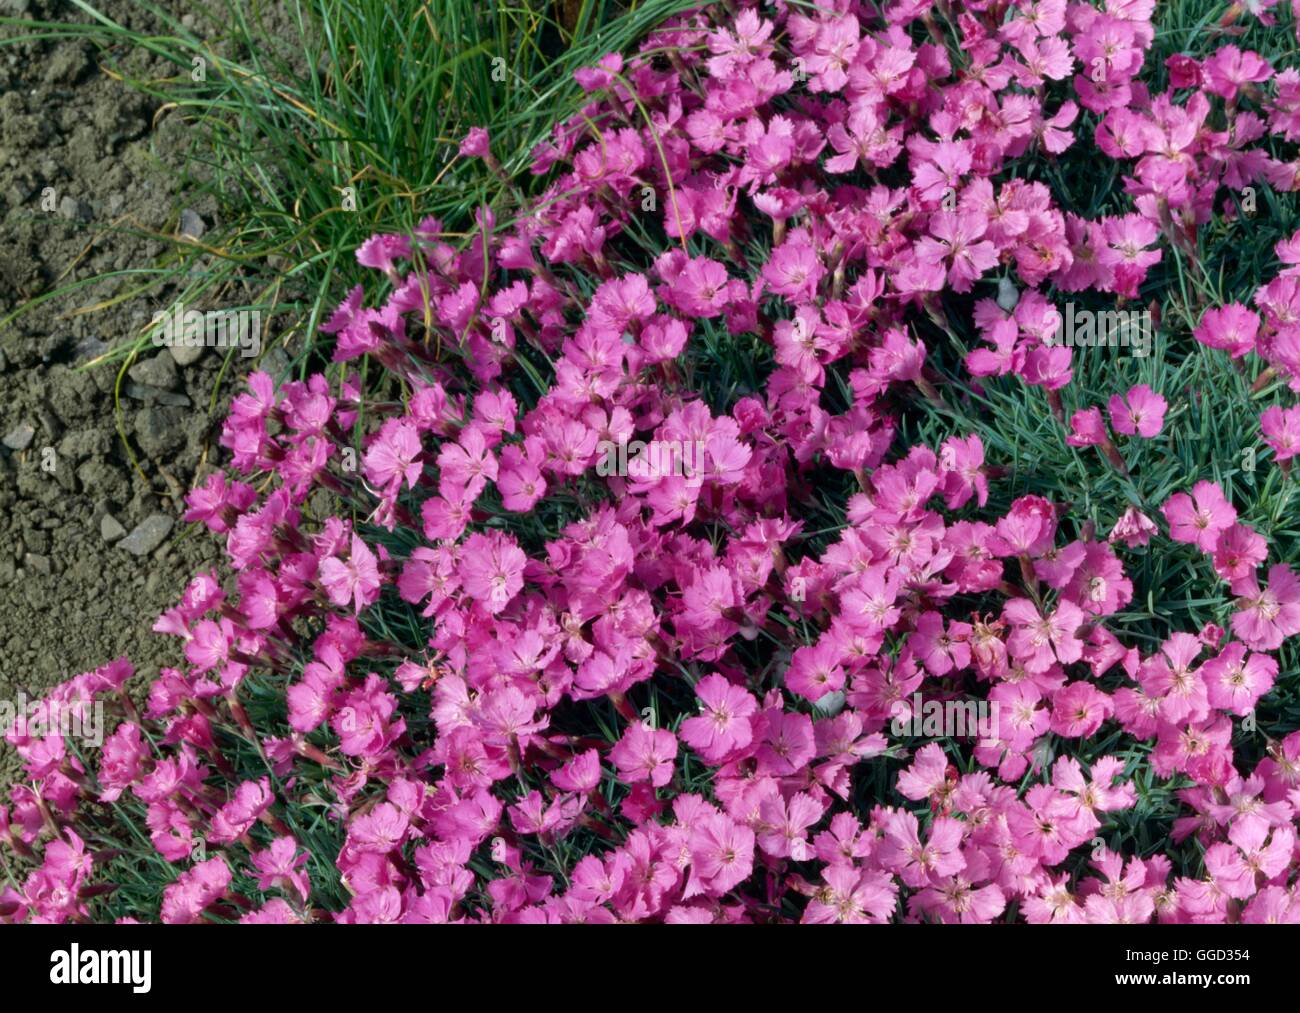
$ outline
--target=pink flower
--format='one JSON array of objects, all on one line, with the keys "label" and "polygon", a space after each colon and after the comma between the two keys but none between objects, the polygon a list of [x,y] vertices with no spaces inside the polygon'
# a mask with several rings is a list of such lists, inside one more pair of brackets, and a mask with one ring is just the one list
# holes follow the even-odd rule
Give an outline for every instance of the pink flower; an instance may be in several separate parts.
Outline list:
[{"label": "pink flower", "polygon": [[504,447],[501,452],[496,486],[502,497],[502,505],[508,510],[525,513],[531,510],[546,494],[548,485],[540,470],[542,456],[540,444],[526,442],[524,448],[514,445]]},{"label": "pink flower", "polygon": [[890,813],[884,823],[884,836],[879,843],[878,858],[884,867],[899,876],[906,885],[913,887],[925,886],[934,877],[948,876],[961,871],[967,866],[960,847],[963,836],[963,824],[957,820],[941,816],[934,819],[931,825],[927,842],[923,844],[920,839],[918,821],[914,814],[905,811]]},{"label": "pink flower", "polygon": [[1228,351],[1233,359],[1239,358],[1254,349],[1260,321],[1258,315],[1239,303],[1231,303],[1222,307],[1206,310],[1194,332],[1194,337],[1207,347]]},{"label": "pink flower", "polygon": [[773,251],[762,272],[770,291],[783,296],[791,302],[804,302],[812,299],[825,272],[817,253],[804,233],[795,232]]},{"label": "pink flower", "polygon": [[105,740],[98,778],[101,791],[99,798],[104,802],[114,802],[144,773],[144,764],[150,754],[143,740],[140,726],[130,722],[124,722]]},{"label": "pink flower", "polygon": [[1159,234],[1156,224],[1139,215],[1130,214],[1117,218],[1106,218],[1103,222],[1103,231],[1107,245],[1098,252],[1098,263],[1114,271],[1116,292],[1127,298],[1136,298],[1138,287],[1146,275],[1147,269],[1162,259],[1162,251],[1145,249],[1157,240]]},{"label": "pink flower", "polygon": [[481,127],[473,127],[459,145],[459,156],[466,158],[482,158],[490,155],[490,140],[488,131]]},{"label": "pink flower", "polygon": [[1216,541],[1213,556],[1213,564],[1217,575],[1234,586],[1239,582],[1253,577],[1257,568],[1267,557],[1267,544],[1264,538],[1248,527],[1238,522],[1220,533]]},{"label": "pink flower", "polygon": [[400,716],[396,717],[397,699],[385,690],[386,683],[372,672],[363,685],[344,695],[338,708],[331,717],[330,726],[340,739],[339,748],[345,755],[377,759],[388,750],[405,729],[405,721]]},{"label": "pink flower", "polygon": [[1084,681],[1075,681],[1052,696],[1052,730],[1063,737],[1072,738],[1083,738],[1093,735],[1113,710],[1113,704],[1109,697],[1092,684]]},{"label": "pink flower", "polygon": [[269,778],[263,777],[259,782],[244,781],[236,789],[233,798],[213,816],[207,838],[209,842],[221,844],[231,843],[243,836],[275,800],[271,791]]},{"label": "pink flower", "polygon": [[475,724],[483,730],[487,742],[504,743],[534,734],[544,729],[549,722],[549,718],[537,715],[538,700],[514,686],[507,686],[487,693],[474,716]]},{"label": "pink flower", "polygon": [[1277,461],[1284,462],[1300,454],[1300,405],[1285,409],[1275,405],[1263,412],[1260,418],[1261,428],[1264,440],[1273,450]]},{"label": "pink flower", "polygon": [[958,622],[945,625],[942,614],[929,610],[917,618],[915,631],[908,642],[928,671],[937,676],[955,670],[959,671],[970,666],[971,654],[967,639],[971,630],[969,624]]},{"label": "pink flower", "polygon": [[839,651],[833,641],[824,638],[815,645],[796,649],[785,675],[785,684],[790,691],[815,702],[843,687],[846,675],[839,664]]},{"label": "pink flower", "polygon": [[178,880],[164,889],[160,918],[162,922],[169,924],[181,924],[198,922],[206,908],[224,895],[232,879],[232,873],[222,857],[216,856],[196,865],[180,874]]},{"label": "pink flower", "polygon": [[274,838],[267,849],[251,852],[252,865],[258,871],[258,888],[264,891],[275,888],[292,890],[304,904],[308,901],[310,890],[309,880],[303,869],[310,857],[305,851],[299,854],[296,840],[288,835]]},{"label": "pink flower", "polygon": [[970,870],[971,863],[968,859],[968,868],[961,873],[948,877],[938,878],[910,898],[908,908],[910,916],[921,912],[944,923],[977,924],[989,924],[1006,909],[1007,896],[998,885],[991,883],[977,887],[971,878],[985,878]]},{"label": "pink flower", "polygon": [[1167,404],[1163,397],[1155,393],[1146,385],[1139,385],[1130,389],[1124,399],[1114,394],[1109,400],[1109,411],[1111,424],[1115,431],[1129,436],[1138,435],[1149,438],[1155,436],[1162,430]]},{"label": "pink flower", "polygon": [[[0,886],[0,921],[82,921],[101,911],[112,871],[90,853],[121,848],[127,865],[175,864],[144,920],[381,923],[1278,922],[1300,921],[1295,894],[1300,732],[1286,734],[1300,593],[1285,512],[1252,500],[1247,526],[1220,487],[1191,474],[1186,493],[1166,493],[1176,463],[1134,446],[1132,475],[1112,438],[1159,436],[1172,406],[1150,388],[1099,389],[1116,375],[1062,345],[1058,296],[1080,293],[1078,306],[1167,304],[1179,271],[1153,271],[1171,248],[1188,264],[1199,226],[1248,210],[1246,186],[1300,192],[1300,72],[1209,37],[1169,60],[1149,0],[972,0],[940,18],[924,0],[719,5],[657,26],[637,52],[606,55],[575,73],[585,104],[556,122],[533,152],[522,204],[468,200],[456,219],[368,237],[355,256],[380,274],[348,293],[323,326],[336,366],[310,376],[251,374],[220,432],[234,478],[213,475],[186,497],[186,517],[222,535],[233,573],[202,573],[154,623],[187,664],[160,670],[141,708],[124,659],[49,688],[35,711],[125,711],[101,749],[30,726],[8,732],[23,773],[0,803],[0,843],[18,858],[22,877]],[[1242,300],[1204,310],[1193,330],[1202,347],[1261,358],[1257,397],[1300,381],[1300,232],[1276,242],[1273,278],[1230,278]],[[1280,466],[1255,485],[1283,490],[1300,447],[1300,406],[1260,402],[1259,434]],[[991,717],[948,737],[918,714],[926,741],[907,753],[894,729],[918,702],[986,704]],[[1104,458],[1053,450],[1012,423],[1030,386],[1045,390],[1068,447],[1096,446]],[[1110,215],[1090,208],[1090,188],[1051,185],[1102,159],[1114,162],[1125,193]],[[451,138],[460,166],[505,180],[486,129]],[[1219,26],[1274,21],[1276,0],[1242,0]],[[101,814],[112,803],[142,824],[119,844]],[[339,847],[305,855],[316,819],[340,830]],[[613,467],[603,448],[636,441],[659,449]],[[1136,798],[1154,779],[1176,810],[1168,819]],[[1245,742],[1256,709],[1278,742]],[[1161,546],[1150,514],[1161,498],[1172,541]],[[195,864],[202,839],[230,855]]]},{"label": "pink flower", "polygon": [[1065,439],[1068,445],[1078,447],[1104,444],[1108,439],[1100,408],[1093,407],[1076,411],[1071,418],[1071,434]]},{"label": "pink flower", "polygon": [[1136,548],[1147,544],[1151,536],[1157,532],[1156,524],[1142,512],[1134,507],[1129,507],[1115,524],[1107,539],[1112,542],[1122,541],[1130,548]]},{"label": "pink flower", "polygon": [[351,547],[348,560],[344,561],[336,556],[326,557],[320,564],[320,578],[332,603],[340,606],[353,602],[355,613],[377,600],[381,583],[376,557],[360,537],[354,534],[351,538]]},{"label": "pink flower", "polygon": [[440,490],[444,496],[448,495],[448,486],[469,490],[472,499],[481,491],[489,480],[495,481],[498,474],[497,462],[488,448],[482,431],[475,427],[468,427],[461,432],[458,443],[443,443],[437,461],[440,472]]},{"label": "pink flower", "polygon": [[940,211],[932,217],[930,227],[932,238],[927,237],[920,240],[917,247],[917,257],[946,265],[948,284],[957,292],[968,292],[984,271],[991,269],[997,264],[997,250],[993,243],[982,239],[987,224],[979,214],[971,212],[955,213]]},{"label": "pink flower", "polygon": [[1225,99],[1232,99],[1243,85],[1265,81],[1273,75],[1273,70],[1263,58],[1253,51],[1243,51],[1234,45],[1227,45],[1217,49],[1201,65],[1205,89]]},{"label": "pink flower", "polygon": [[701,256],[688,262],[676,277],[670,294],[673,302],[689,315],[706,318],[720,315],[728,301],[729,279],[725,267],[716,261]]},{"label": "pink flower", "polygon": [[1243,716],[1251,712],[1259,698],[1272,688],[1278,672],[1278,663],[1270,656],[1262,653],[1248,654],[1245,645],[1232,642],[1216,657],[1206,662],[1199,670],[1206,686],[1208,704]]},{"label": "pink flower", "polygon": [[766,729],[756,755],[759,773],[777,776],[791,775],[803,769],[815,756],[816,746],[812,722],[808,715],[769,709],[763,712]]},{"label": "pink flower", "polygon": [[1086,779],[1077,760],[1064,756],[1057,759],[1052,769],[1052,785],[1067,794],[1077,810],[1074,822],[1082,820],[1084,825],[1093,826],[1096,822],[1095,813],[1116,811],[1132,807],[1137,801],[1136,789],[1131,782],[1115,787],[1112,782],[1124,773],[1125,761],[1117,756],[1103,756],[1093,763],[1090,777]]},{"label": "pink flower", "polygon": [[1300,632],[1300,579],[1292,569],[1283,563],[1270,567],[1267,587],[1261,590],[1253,576],[1247,579],[1236,591],[1239,595],[1239,610],[1233,613],[1230,624],[1234,633],[1249,647],[1258,651],[1274,650],[1288,637]]},{"label": "pink flower", "polygon": [[1055,510],[1050,502],[1038,496],[1024,496],[1016,500],[1006,515],[998,520],[989,547],[994,554],[1002,556],[1035,556],[1047,552],[1052,546],[1057,526]]},{"label": "pink flower", "polygon": [[464,592],[478,602],[492,615],[500,614],[523,587],[523,572],[527,559],[512,535],[496,531],[472,534],[461,547],[458,571]]},{"label": "pink flower", "polygon": [[824,889],[817,891],[805,910],[801,921],[811,924],[839,923],[844,924],[880,924],[888,921],[895,910],[898,887],[890,875],[882,871],[857,867],[846,863],[828,865],[823,872]]},{"label": "pink flower", "polygon": [[640,722],[633,722],[609,753],[610,758],[617,767],[621,778],[630,785],[645,780],[656,788],[665,786],[673,775],[678,746],[676,738],[671,731],[651,728]]},{"label": "pink flower", "polygon": [[576,756],[552,773],[551,782],[562,791],[589,792],[599,785],[601,774],[601,769],[598,752],[594,748]]},{"label": "pink flower", "polygon": [[1270,880],[1287,870],[1295,843],[1295,832],[1290,826],[1271,830],[1267,821],[1248,814],[1235,821],[1229,832],[1230,843],[1217,843],[1210,846],[1205,853],[1205,867],[1213,885],[1226,896],[1239,900],[1249,899],[1257,892],[1257,876]]},{"label": "pink flower", "polygon": [[1166,59],[1165,65],[1170,75],[1170,87],[1174,89],[1195,88],[1200,86],[1202,82],[1199,62],[1193,58],[1184,54],[1174,54]]},{"label": "pink flower", "polygon": [[959,509],[974,496],[978,505],[983,507],[988,501],[988,481],[983,468],[985,461],[984,445],[978,435],[972,434],[965,438],[951,437],[944,441],[939,457],[940,468],[943,475],[943,490],[945,505],[951,510]]},{"label": "pink flower", "polygon": [[1067,600],[1058,601],[1056,610],[1044,616],[1031,601],[1019,597],[1007,603],[1003,615],[1015,628],[1007,642],[1009,652],[1022,662],[1028,672],[1043,672],[1056,662],[1069,663],[1078,660],[1082,655],[1082,642],[1075,634],[1086,618],[1078,606]]},{"label": "pink flower", "polygon": [[701,713],[684,721],[681,727],[681,738],[710,764],[721,764],[731,754],[749,745],[753,734],[751,718],[759,708],[753,696],[742,688],[731,683],[723,676],[715,673],[700,680],[695,687],[700,703]]},{"label": "pink flower", "polygon": [[363,471],[368,481],[379,487],[393,486],[395,491],[404,481],[409,488],[414,488],[423,470],[423,466],[419,456],[421,451],[419,435],[415,427],[408,422],[397,420],[386,424],[363,457]]},{"label": "pink flower", "polygon": [[408,236],[376,234],[366,240],[356,252],[356,260],[363,266],[379,269],[391,275],[395,272],[394,260],[410,258],[411,252],[411,240]]},{"label": "pink flower", "polygon": [[663,362],[677,358],[686,346],[689,334],[687,323],[674,318],[662,318],[656,317],[649,321],[641,330],[639,342],[649,361],[653,363]]},{"label": "pink flower", "polygon": [[898,791],[907,798],[917,801],[926,799],[942,800],[951,789],[948,781],[950,767],[948,758],[937,743],[929,743],[918,752],[912,765],[899,772],[897,783]]},{"label": "pink flower", "polygon": [[1213,552],[1220,533],[1229,528],[1236,522],[1237,513],[1217,484],[1204,480],[1194,484],[1191,495],[1179,493],[1170,497],[1160,509],[1170,526],[1170,537],[1176,541],[1195,544],[1205,553]]},{"label": "pink flower", "polygon": [[800,792],[795,794],[787,801],[779,795],[768,797],[760,804],[757,841],[764,853],[773,858],[789,858],[795,861],[805,861],[812,857],[807,835],[808,829],[820,820],[825,806],[807,793]]},{"label": "pink flower", "polygon": [[596,67],[580,68],[574,72],[574,78],[585,91],[592,92],[609,87],[614,79],[614,75],[619,74],[623,68],[623,59],[620,53],[612,53],[604,56],[598,61]]},{"label": "pink flower", "polygon": [[1007,825],[1016,848],[1027,857],[1039,859],[1044,865],[1053,866],[1064,860],[1072,848],[1087,838],[1086,824],[1082,827],[1070,817],[1076,815],[1075,806],[1068,797],[1052,786],[1039,784],[1029,788],[1022,803],[1013,804],[1006,812]]},{"label": "pink flower", "polygon": [[734,822],[725,815],[709,815],[693,828],[689,842],[689,850],[694,872],[711,896],[720,896],[733,889],[750,876],[753,866],[755,835],[752,829]]},{"label": "pink flower", "polygon": [[1113,614],[1133,600],[1133,584],[1124,574],[1124,568],[1110,547],[1104,543],[1089,541],[1083,545],[1082,555],[1063,591],[1064,596],[1076,603],[1087,613],[1096,616]]}]

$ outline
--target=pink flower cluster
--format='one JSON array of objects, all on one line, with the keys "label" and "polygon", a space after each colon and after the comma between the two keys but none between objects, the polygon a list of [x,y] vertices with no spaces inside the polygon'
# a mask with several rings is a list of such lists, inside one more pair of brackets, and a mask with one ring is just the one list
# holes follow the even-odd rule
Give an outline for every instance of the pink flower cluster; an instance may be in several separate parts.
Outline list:
[{"label": "pink flower cluster", "polygon": [[[653,34],[637,57],[610,56],[577,76],[589,103],[533,153],[542,195],[508,226],[484,207],[464,245],[427,218],[413,236],[374,236],[356,254],[389,288],[377,306],[355,289],[325,324],[340,364],[367,355],[393,383],[366,387],[356,374],[281,384],[258,372],[232,407],[221,438],[243,480],[216,474],[190,495],[188,518],[225,537],[233,580],[201,574],[155,628],[182,641],[185,666],[163,669],[136,715],[123,661],[65,683],[54,696],[84,706],[107,696],[126,712],[92,763],[65,749],[61,736],[13,737],[28,771],[0,812],[0,836],[19,854],[44,853],[22,889],[0,893],[0,918],[84,919],[96,887],[78,823],[99,803],[137,801],[156,854],[176,868],[158,909],[163,921],[830,921],[1055,922],[1300,922],[1296,888],[1300,731],[1239,768],[1231,734],[1278,679],[1277,648],[1300,631],[1300,576],[1269,553],[1217,484],[1200,480],[1146,511],[1129,508],[1105,539],[1038,494],[988,509],[1000,473],[977,434],[899,447],[900,418],[944,397],[916,325],[945,328],[945,296],[970,294],[980,346],[963,359],[974,383],[1005,375],[1047,391],[1061,420],[1075,352],[1059,344],[1052,291],[1132,299],[1169,248],[1189,252],[1223,188],[1300,186],[1300,170],[1251,145],[1268,133],[1300,140],[1300,76],[1233,47],[1169,62],[1167,93],[1145,84],[1153,2],[955,2],[951,28],[940,27],[929,1],[835,2],[766,17],[753,2],[707,8]],[[1127,557],[1152,541],[1194,544],[1237,601],[1229,622],[1135,643],[1115,619],[1135,598]],[[1264,321],[1239,304],[1206,311],[1195,338],[1238,357],[1254,350],[1286,377],[1300,377],[1295,266],[1255,294]],[[1091,220],[1058,205],[1048,185],[1013,169],[1091,142],[1123,167],[1126,211]],[[1205,848],[1203,869],[1110,849],[1104,836],[1140,804],[1136,772],[1178,784],[1174,842],[1195,836]],[[718,404],[694,375],[693,344],[729,339],[771,357],[760,387]],[[894,730],[920,698],[993,707],[988,735],[920,743]],[[339,829],[333,864],[348,900],[322,902],[293,813],[314,807]],[[632,441],[703,449],[697,467],[601,473],[602,448]],[[1108,400],[1109,428],[1127,438],[1155,438],[1171,406],[1141,383]],[[1079,409],[1060,437],[1126,468],[1097,406]],[[1269,408],[1262,425],[1279,463],[1300,452],[1300,408]],[[284,706],[271,732],[250,711],[269,684]],[[460,150],[501,171],[481,129]],[[1102,733],[1118,743],[1082,762],[1072,753]],[[235,771],[236,747],[261,757],[263,775]],[[661,246],[643,257],[636,236],[663,230]],[[870,772],[888,772],[888,794],[872,794]],[[988,294],[1013,277],[1014,303]],[[825,532],[827,497],[842,520]]]}]

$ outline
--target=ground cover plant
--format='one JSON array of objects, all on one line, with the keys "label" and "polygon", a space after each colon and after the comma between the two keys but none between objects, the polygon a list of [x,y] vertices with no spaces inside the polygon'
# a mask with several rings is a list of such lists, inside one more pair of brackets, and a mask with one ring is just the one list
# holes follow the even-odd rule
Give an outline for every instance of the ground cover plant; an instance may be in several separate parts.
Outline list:
[{"label": "ground cover plant", "polygon": [[[632,40],[686,3],[658,0],[629,9],[607,0],[556,10],[550,0],[496,4],[473,0],[439,3],[436,18],[418,5],[168,0],[164,2],[27,0],[0,8],[0,547],[0,698],[29,698],[106,658],[128,653],[140,673],[129,690],[145,689],[171,646],[148,632],[153,620],[196,571],[214,564],[220,547],[180,523],[185,492],[223,462],[217,440],[228,401],[251,367],[283,379],[310,368],[314,330],[338,298],[365,275],[352,252],[371,232],[403,230],[435,211],[456,231],[473,222],[464,209],[494,200],[502,179],[454,156],[468,127],[490,121],[515,171],[557,117],[577,108],[584,96],[571,71]],[[257,322],[258,348],[157,348],[157,316],[173,320],[192,310]],[[0,742],[0,783],[20,770],[16,753]]]},{"label": "ground cover plant", "polygon": [[1300,449],[1300,235],[1296,231],[1300,90],[1294,13],[1277,5],[856,2],[818,5],[715,4],[662,20],[631,51],[606,53],[573,75],[587,102],[529,151],[526,186],[490,128],[468,130],[457,156],[502,184],[462,230],[433,215],[362,241],[354,257],[369,273],[321,324],[330,362],[288,381],[255,371],[222,428],[231,468],[190,493],[188,517],[224,540],[229,573],[201,573],[155,627],[177,647],[140,707],[121,689],[134,670],[124,657],[68,682],[47,697],[44,724],[103,705],[120,720],[100,749],[35,722],[9,733],[27,765],[0,816],[10,875],[0,912],[11,920],[886,922],[1294,922],[1300,741],[1294,637],[1300,630],[1290,460]]}]

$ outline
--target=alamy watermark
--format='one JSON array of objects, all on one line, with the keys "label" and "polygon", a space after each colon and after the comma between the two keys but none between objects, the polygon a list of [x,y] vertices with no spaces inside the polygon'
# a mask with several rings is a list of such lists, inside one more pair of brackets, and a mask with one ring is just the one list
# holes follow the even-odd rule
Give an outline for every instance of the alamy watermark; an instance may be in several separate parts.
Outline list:
[{"label": "alamy watermark", "polygon": [[923,699],[921,693],[915,693],[910,701],[899,701],[894,704],[894,714],[890,726],[893,737],[976,738],[990,742],[996,741],[999,735],[999,705],[998,701],[972,700],[946,700]]},{"label": "alamy watermark", "polygon": [[131,986],[133,994],[147,994],[151,988],[151,950],[124,949],[116,950],[81,949],[75,941],[68,949],[54,950],[50,956],[50,982],[54,984],[122,984]]},{"label": "alamy watermark", "polygon": [[1066,302],[1064,314],[1058,313],[1059,323],[1043,340],[1050,347],[1062,346],[1071,348],[1116,347],[1129,348],[1135,358],[1144,358],[1150,353],[1153,330],[1151,315],[1148,310],[1088,310],[1076,308],[1074,302]]},{"label": "alamy watermark", "polygon": [[598,457],[596,473],[602,477],[619,476],[643,481],[678,476],[685,478],[687,486],[699,486],[703,481],[706,464],[706,449],[704,441],[657,440],[645,441],[601,441],[597,447]]},{"label": "alamy watermark", "polygon": [[156,347],[189,347],[240,348],[242,358],[256,357],[261,351],[261,310],[185,310],[184,305],[178,302],[171,310],[155,313],[151,321],[154,328],[152,340]]},{"label": "alamy watermark", "polygon": [[52,734],[75,738],[91,746],[102,747],[104,731],[104,705],[102,701],[91,703],[76,701],[67,703],[44,699],[29,701],[25,693],[20,692],[16,700],[0,700],[0,735],[15,733],[21,737],[40,739]]}]

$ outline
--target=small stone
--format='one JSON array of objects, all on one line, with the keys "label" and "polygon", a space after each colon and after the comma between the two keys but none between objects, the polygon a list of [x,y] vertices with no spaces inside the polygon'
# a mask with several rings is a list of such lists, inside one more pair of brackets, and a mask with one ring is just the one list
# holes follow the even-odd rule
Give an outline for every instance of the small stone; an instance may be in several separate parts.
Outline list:
[{"label": "small stone", "polygon": [[43,428],[51,443],[57,442],[63,434],[63,425],[47,401],[37,405],[36,411]]},{"label": "small stone", "polygon": [[191,365],[199,360],[207,350],[205,345],[199,344],[191,346],[182,342],[170,344],[167,349],[176,365],[184,367]]},{"label": "small stone", "polygon": [[50,560],[46,556],[28,552],[25,556],[23,561],[25,568],[37,573],[48,576],[51,572],[51,567]]},{"label": "small stone", "polygon": [[148,403],[154,403],[178,407],[191,407],[191,400],[185,395],[129,382],[124,389],[127,396]]},{"label": "small stone", "polygon": [[84,222],[89,220],[91,216],[91,207],[84,202],[70,196],[65,196],[61,199],[58,209],[58,214],[66,220]]},{"label": "small stone", "polygon": [[9,204],[15,207],[24,204],[33,194],[37,192],[35,184],[28,180],[15,180],[5,189],[4,196]]},{"label": "small stone", "polygon": [[126,529],[110,514],[106,513],[102,518],[100,524],[100,529],[101,535],[105,542],[112,543],[117,541],[126,535]]},{"label": "small stone", "polygon": [[180,211],[179,234],[184,237],[196,240],[200,238],[206,230],[206,225],[202,217],[192,210],[187,208]]},{"label": "small stone", "polygon": [[64,46],[56,49],[48,60],[43,61],[45,69],[44,79],[47,84],[73,84],[85,70],[89,62],[86,54],[80,47]]},{"label": "small stone", "polygon": [[838,714],[844,707],[846,700],[845,694],[839,690],[825,694],[813,704],[814,712],[821,716],[832,717]]},{"label": "small stone", "polygon": [[286,377],[291,365],[290,359],[283,349],[277,346],[268,351],[259,364],[260,369],[268,374],[278,384]]},{"label": "small stone", "polygon": [[64,350],[73,342],[70,335],[62,333],[52,335],[48,335],[39,339],[38,346],[42,364],[48,365],[62,358]]},{"label": "small stone", "polygon": [[1021,294],[1008,277],[1004,276],[998,280],[998,290],[996,301],[999,308],[1009,313],[1016,308]]},{"label": "small stone", "polygon": [[3,445],[12,451],[19,452],[29,448],[35,436],[35,429],[31,425],[23,424],[18,426],[5,436],[3,440]]},{"label": "small stone", "polygon": [[121,548],[137,556],[147,555],[159,546],[166,538],[175,523],[171,517],[161,514],[154,514],[139,524],[119,543]]},{"label": "small stone", "polygon": [[169,355],[160,353],[133,365],[127,373],[130,378],[140,384],[164,390],[173,390],[179,385],[179,377],[175,368],[175,360]]},{"label": "small stone", "polygon": [[99,357],[109,351],[110,346],[99,338],[92,336],[86,336],[79,340],[75,348],[76,363],[80,364]]},{"label": "small stone", "polygon": [[141,450],[152,459],[160,461],[179,450],[185,445],[185,432],[180,422],[182,416],[176,412],[168,412],[166,408],[150,406],[143,409],[136,417],[134,427],[137,440]]}]

